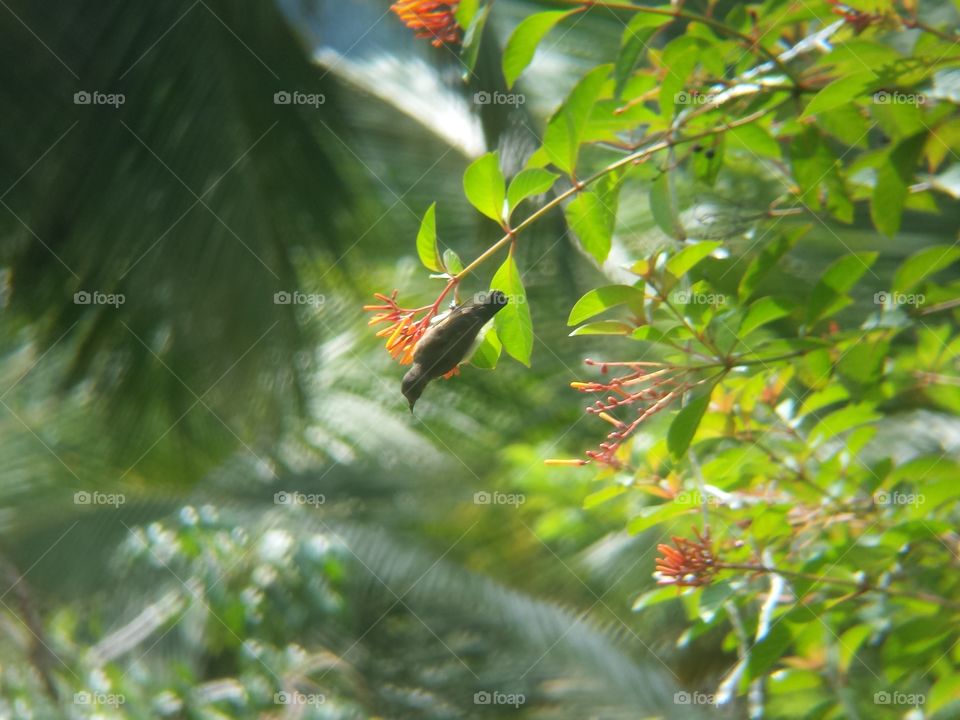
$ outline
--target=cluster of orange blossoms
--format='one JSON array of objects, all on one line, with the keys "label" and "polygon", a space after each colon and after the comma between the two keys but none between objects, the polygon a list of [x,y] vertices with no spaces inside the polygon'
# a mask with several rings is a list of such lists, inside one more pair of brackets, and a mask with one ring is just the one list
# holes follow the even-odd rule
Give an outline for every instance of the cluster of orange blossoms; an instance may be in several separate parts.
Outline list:
[{"label": "cluster of orange blossoms", "polygon": [[709,528],[705,528],[702,534],[693,526],[696,541],[675,536],[672,538],[673,546],[666,544],[658,544],[658,550],[663,556],[656,559],[656,577],[659,585],[675,585],[679,587],[696,587],[710,584],[720,565],[712,550]]},{"label": "cluster of orange blossoms", "polygon": [[[402,365],[411,363],[417,343],[429,327],[431,321],[437,313],[438,304],[412,309],[402,308],[396,303],[397,289],[389,297],[376,292],[375,297],[384,303],[380,305],[367,305],[362,308],[366,311],[376,312],[367,325],[390,323],[387,327],[377,333],[377,337],[387,337],[386,350]],[[421,313],[425,313],[420,319],[416,317]]]},{"label": "cluster of orange blossoms", "polygon": [[[590,450],[585,453],[591,461],[577,461],[580,465],[593,461],[616,468],[623,467],[617,455],[623,442],[634,433],[641,423],[667,407],[685,392],[693,387],[693,383],[685,379],[690,370],[660,362],[600,362],[587,359],[586,364],[599,367],[603,374],[608,374],[610,366],[631,368],[633,372],[604,382],[572,382],[571,387],[585,393],[606,393],[606,399],[598,399],[585,411],[597,415],[602,419],[612,424],[615,428],[599,446],[599,450]],[[613,410],[639,403],[638,416],[628,424],[608,414]]]},{"label": "cluster of orange blossoms", "polygon": [[398,0],[390,8],[401,20],[408,27],[416,32],[416,38],[431,39],[432,46],[439,47],[446,43],[460,43],[460,29],[454,14],[459,4],[459,0],[446,1],[436,0]]}]

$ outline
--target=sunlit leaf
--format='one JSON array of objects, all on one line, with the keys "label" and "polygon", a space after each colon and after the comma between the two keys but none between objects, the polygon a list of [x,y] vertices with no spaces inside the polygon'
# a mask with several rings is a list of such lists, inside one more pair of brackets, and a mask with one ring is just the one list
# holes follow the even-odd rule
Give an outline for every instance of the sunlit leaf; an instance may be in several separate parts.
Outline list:
[{"label": "sunlit leaf", "polygon": [[552,187],[559,175],[540,168],[531,168],[520,171],[510,182],[507,192],[507,202],[510,214],[524,199],[545,193]]},{"label": "sunlit leaf", "polygon": [[928,277],[950,266],[960,258],[960,248],[954,246],[938,245],[931,247],[925,248],[908,258],[898,269],[894,277],[892,289],[894,293],[905,293],[911,290],[921,283]]},{"label": "sunlit leaf", "polygon": [[544,134],[543,147],[546,155],[552,163],[565,172],[572,173],[576,166],[583,132],[598,97],[611,69],[610,65],[601,65],[588,72],[576,85],[563,105],[551,119]]},{"label": "sunlit leaf", "polygon": [[683,276],[723,244],[718,241],[705,241],[688,245],[669,259],[666,264],[666,268],[673,276],[678,278]]},{"label": "sunlit leaf", "polygon": [[708,390],[690,401],[676,416],[670,426],[667,436],[668,447],[672,455],[677,458],[682,457],[687,450],[698,428],[709,403],[713,389],[712,385]]},{"label": "sunlit leaf", "polygon": [[416,245],[419,258],[426,268],[435,272],[443,272],[443,266],[438,252],[436,228],[436,217],[435,213],[436,203],[432,203],[424,214],[416,240]]},{"label": "sunlit leaf", "polygon": [[496,366],[501,353],[502,345],[494,328],[490,328],[485,334],[473,354],[470,360],[471,364],[479,368],[486,369],[494,369]]},{"label": "sunlit leaf", "polygon": [[533,332],[530,311],[520,273],[511,250],[506,259],[495,274],[491,282],[491,289],[501,290],[508,298],[508,304],[495,315],[495,325],[498,337],[505,351],[519,362],[529,366],[533,344]]},{"label": "sunlit leaf", "polygon": [[488,217],[498,222],[502,221],[506,191],[505,181],[499,165],[499,160],[496,153],[487,153],[474,161],[466,170],[463,181],[465,193],[468,199],[475,208]]},{"label": "sunlit leaf", "polygon": [[624,285],[610,285],[591,290],[579,299],[570,312],[567,323],[570,326],[576,325],[611,308],[626,304],[635,315],[642,318],[644,311],[645,294],[642,288]]},{"label": "sunlit leaf", "polygon": [[545,36],[556,24],[575,11],[545,11],[530,16],[521,21],[509,38],[503,53],[502,68],[508,87],[512,87],[515,81],[532,60],[538,46]]}]

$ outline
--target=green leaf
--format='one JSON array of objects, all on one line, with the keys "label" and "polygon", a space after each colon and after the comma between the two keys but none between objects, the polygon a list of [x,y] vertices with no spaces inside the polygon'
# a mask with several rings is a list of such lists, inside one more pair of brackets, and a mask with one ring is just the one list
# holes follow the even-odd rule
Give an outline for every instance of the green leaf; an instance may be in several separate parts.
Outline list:
[{"label": "green leaf", "polygon": [[667,442],[670,453],[678,460],[687,451],[708,406],[713,387],[712,385],[708,390],[689,402],[676,416],[670,426],[667,437]]},{"label": "green leaf", "polygon": [[484,29],[492,7],[492,2],[485,3],[477,12],[477,0],[468,0],[459,4],[456,14],[458,22],[465,30],[460,56],[463,67],[461,75],[465,82],[469,81],[476,64]]},{"label": "green leaf", "polygon": [[[627,531],[631,534],[637,534],[677,516],[691,512],[691,507],[678,503],[669,502],[659,505],[654,505],[641,508],[637,515],[630,520],[627,525]],[[673,590],[676,595],[676,589]]]},{"label": "green leaf", "polygon": [[750,651],[747,676],[750,680],[761,676],[780,659],[789,646],[792,640],[792,636],[786,623],[780,622],[772,626],[769,633],[756,643]]},{"label": "green leaf", "polygon": [[570,333],[570,337],[584,335],[627,335],[633,333],[634,327],[628,324],[618,321],[600,321],[578,327]]},{"label": "green leaf", "polygon": [[476,367],[483,369],[495,369],[501,352],[502,346],[494,328],[490,328],[485,334],[470,359],[470,363]]},{"label": "green leaf", "polygon": [[510,182],[507,194],[508,214],[512,212],[524,199],[547,192],[553,185],[559,175],[540,168],[533,168],[520,171]]},{"label": "green leaf", "polygon": [[475,161],[466,169],[463,181],[465,194],[472,205],[484,215],[500,223],[502,219],[506,194],[505,181],[499,166],[499,160],[496,153],[487,153]]},{"label": "green leaf", "polygon": [[683,276],[723,244],[718,241],[705,241],[688,245],[675,255],[668,260],[666,264],[666,270],[675,277],[679,278]]},{"label": "green leaf", "polygon": [[617,497],[627,492],[627,488],[619,484],[615,484],[604,488],[587,496],[583,502],[583,509],[587,510],[592,508]]},{"label": "green leaf", "polygon": [[791,309],[787,302],[773,297],[763,297],[752,304],[748,309],[739,328],[738,335],[744,337],[754,330],[766,324],[789,314]]},{"label": "green leaf", "polygon": [[938,245],[923,249],[909,257],[898,269],[894,277],[892,289],[894,293],[904,293],[914,288],[930,276],[948,267],[960,258],[960,248],[946,245]]},{"label": "green leaf", "polygon": [[877,82],[876,74],[869,70],[864,70],[858,74],[845,76],[831,82],[821,89],[809,102],[800,116],[801,120],[817,113],[826,111],[851,102],[871,90]]},{"label": "green leaf", "polygon": [[649,607],[676,599],[680,597],[675,587],[671,586],[658,587],[643,594],[637,598],[632,607],[632,611],[637,612]]},{"label": "green leaf", "polygon": [[418,233],[416,243],[417,250],[420,260],[427,269],[436,272],[442,272],[444,268],[440,258],[437,245],[436,224],[436,217],[435,213],[436,203],[434,202],[429,207],[423,217]]},{"label": "green leaf", "polygon": [[627,304],[635,315],[642,317],[644,313],[644,304],[645,296],[642,288],[624,285],[611,285],[594,289],[588,292],[579,299],[570,312],[568,319],[568,326],[576,325],[609,309],[621,305]]},{"label": "green leaf", "polygon": [[564,208],[564,213],[571,228],[577,236],[582,246],[601,264],[605,261],[611,249],[613,232],[615,227],[619,188],[620,184],[618,179],[609,174],[599,183],[596,191],[583,191]]},{"label": "green leaf", "polygon": [[665,47],[661,57],[661,64],[666,70],[661,82],[659,98],[662,116],[668,120],[672,117],[675,111],[676,99],[683,89],[688,78],[691,74],[699,61],[702,47],[702,41],[688,35],[680,35],[669,42]]},{"label": "green leaf", "polygon": [[832,384],[821,390],[808,395],[797,414],[798,418],[825,407],[840,402],[849,398],[849,391],[841,385],[837,384]]},{"label": "green leaf", "polygon": [[931,718],[941,709],[952,703],[955,703],[957,698],[960,697],[960,674],[947,672],[936,681],[930,690],[925,708],[924,708]]},{"label": "green leaf", "polygon": [[583,133],[597,99],[610,72],[611,65],[602,65],[593,69],[582,78],[574,88],[563,105],[550,120],[544,133],[543,146],[544,153],[555,166],[567,173],[572,173],[576,166]]},{"label": "green leaf", "polygon": [[831,413],[818,422],[808,435],[808,440],[811,445],[817,445],[841,433],[851,429],[880,419],[881,415],[875,412],[873,404],[865,402],[849,405]]},{"label": "green leaf", "polygon": [[561,20],[577,10],[572,11],[550,11],[542,12],[529,16],[519,23],[508,40],[503,53],[502,65],[503,71],[508,87],[512,87],[516,80],[532,60],[538,45],[550,30]]},{"label": "green leaf", "polygon": [[758,256],[752,260],[740,281],[738,288],[738,295],[741,301],[747,301],[757,292],[761,280],[796,243],[800,238],[810,230],[811,225],[806,225],[790,233],[780,236],[774,241],[764,246]]},{"label": "green leaf", "polygon": [[463,269],[463,265],[457,253],[452,249],[449,248],[444,251],[442,259],[443,265],[449,275],[458,275]]},{"label": "green leaf", "polygon": [[781,149],[777,140],[773,138],[767,130],[754,123],[733,128],[726,133],[730,146],[744,150],[750,156],[770,157],[779,160],[781,156]]},{"label": "green leaf", "polygon": [[890,152],[887,162],[880,165],[877,169],[876,181],[871,201],[871,217],[877,230],[890,237],[894,236],[899,229],[904,208],[910,185],[914,183],[917,166],[926,138],[925,132],[902,141]]},{"label": "green leaf", "polygon": [[674,210],[668,174],[664,173],[651,184],[649,199],[650,209],[655,222],[662,231],[669,237],[683,240],[684,234]]},{"label": "green leaf", "polygon": [[856,625],[845,631],[838,640],[840,657],[839,662],[839,668],[842,673],[846,674],[852,660],[856,655],[857,651],[866,639],[871,633],[871,629],[869,625],[862,624]]},{"label": "green leaf", "polygon": [[501,291],[508,296],[508,304],[495,315],[495,328],[504,350],[518,361],[529,367],[533,344],[532,322],[523,283],[511,249],[506,259],[495,274],[491,282],[491,289]]},{"label": "green leaf", "polygon": [[794,176],[801,191],[800,200],[814,210],[821,208],[820,186],[827,188],[827,208],[836,214],[840,213],[845,221],[852,212],[838,168],[839,162],[836,156],[815,127],[810,126],[796,136],[790,145],[790,158]]},{"label": "green leaf", "polygon": [[877,252],[862,252],[841,257],[830,265],[820,278],[811,295],[807,311],[807,322],[811,325],[818,320],[833,314],[850,302],[847,293],[873,264],[877,257]]},{"label": "green leaf", "polygon": [[641,12],[637,12],[628,24],[623,33],[621,40],[621,46],[617,59],[614,71],[615,87],[615,96],[619,98],[638,60],[649,41],[658,28],[675,19],[668,15],[661,15]]},{"label": "green leaf", "polygon": [[475,17],[480,4],[480,0],[461,0],[454,14],[458,25],[466,31]]}]

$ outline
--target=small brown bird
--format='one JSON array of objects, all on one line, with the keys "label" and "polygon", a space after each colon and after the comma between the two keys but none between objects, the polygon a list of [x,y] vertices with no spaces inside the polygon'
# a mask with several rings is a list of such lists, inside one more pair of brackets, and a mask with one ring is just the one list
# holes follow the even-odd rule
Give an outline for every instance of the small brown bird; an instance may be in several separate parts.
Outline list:
[{"label": "small brown bird", "polygon": [[413,357],[413,364],[402,380],[402,392],[408,401],[412,413],[415,404],[429,382],[450,372],[465,358],[482,327],[507,304],[508,298],[501,292],[496,290],[477,295],[470,301],[457,306],[427,330],[416,346]]}]

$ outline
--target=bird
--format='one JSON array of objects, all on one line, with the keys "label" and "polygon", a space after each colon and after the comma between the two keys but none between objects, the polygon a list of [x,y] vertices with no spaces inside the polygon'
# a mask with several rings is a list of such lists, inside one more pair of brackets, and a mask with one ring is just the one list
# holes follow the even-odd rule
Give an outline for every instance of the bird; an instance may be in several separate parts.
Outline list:
[{"label": "bird", "polygon": [[483,326],[508,304],[508,299],[502,291],[496,290],[475,295],[472,300],[456,306],[430,327],[418,341],[413,353],[413,364],[402,380],[402,393],[408,402],[412,414],[415,404],[429,382],[450,372],[465,358]]}]

